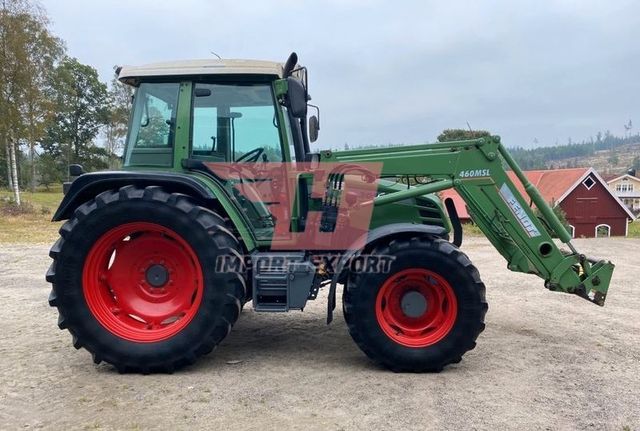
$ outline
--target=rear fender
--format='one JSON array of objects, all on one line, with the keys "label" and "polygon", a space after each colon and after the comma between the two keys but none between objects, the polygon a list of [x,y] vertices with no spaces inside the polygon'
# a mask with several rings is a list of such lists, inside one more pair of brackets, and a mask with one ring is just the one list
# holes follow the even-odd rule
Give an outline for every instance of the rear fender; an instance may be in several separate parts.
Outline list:
[{"label": "rear fender", "polygon": [[59,221],[71,218],[77,207],[93,198],[102,192],[119,188],[129,185],[133,185],[138,187],[159,186],[170,193],[182,193],[193,197],[201,205],[207,208],[225,211],[235,226],[247,250],[255,249],[255,240],[250,230],[244,221],[239,217],[235,208],[221,186],[216,184],[212,181],[204,181],[193,175],[173,173],[137,172],[119,171],[109,171],[84,174],[73,180],[51,221]]}]

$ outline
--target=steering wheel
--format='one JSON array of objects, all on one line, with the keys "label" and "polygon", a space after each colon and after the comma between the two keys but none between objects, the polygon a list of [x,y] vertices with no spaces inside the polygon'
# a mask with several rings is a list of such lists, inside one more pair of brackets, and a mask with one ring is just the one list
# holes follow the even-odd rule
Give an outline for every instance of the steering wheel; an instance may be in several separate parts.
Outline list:
[{"label": "steering wheel", "polygon": [[264,153],[265,149],[262,147],[258,147],[244,154],[235,161],[238,162],[257,162],[260,156]]}]

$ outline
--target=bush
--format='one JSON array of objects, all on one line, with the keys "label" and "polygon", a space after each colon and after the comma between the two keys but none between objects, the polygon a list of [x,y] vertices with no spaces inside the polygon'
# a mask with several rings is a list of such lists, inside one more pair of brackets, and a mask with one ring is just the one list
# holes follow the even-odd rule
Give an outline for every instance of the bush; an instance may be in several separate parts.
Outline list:
[{"label": "bush", "polygon": [[38,213],[35,207],[29,202],[21,202],[21,205],[17,205],[15,201],[9,198],[0,199],[0,215],[5,216],[12,216],[14,217],[26,215],[33,215]]},{"label": "bush", "polygon": [[444,142],[466,140],[475,139],[483,137],[487,137],[491,136],[490,132],[482,130],[476,130],[454,129],[446,129],[438,136],[437,140],[440,142]]}]

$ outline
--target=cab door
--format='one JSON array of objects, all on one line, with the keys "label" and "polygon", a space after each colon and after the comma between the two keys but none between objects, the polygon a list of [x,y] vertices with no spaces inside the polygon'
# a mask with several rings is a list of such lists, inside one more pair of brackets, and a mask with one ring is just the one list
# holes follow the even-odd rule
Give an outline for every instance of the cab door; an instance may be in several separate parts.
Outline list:
[{"label": "cab door", "polygon": [[[211,170],[218,163],[237,163],[251,171],[259,171],[262,166],[271,166],[275,162],[283,163],[288,153],[283,130],[279,125],[281,117],[270,82],[245,84],[216,82],[198,82],[193,84],[193,103],[190,158],[203,161]],[[251,182],[252,178],[246,178],[240,181],[230,180],[225,181],[225,188],[238,204],[243,214],[248,218],[258,239],[269,240],[273,234],[273,217],[268,207],[270,203],[250,199],[238,192],[238,183],[242,181]]]}]

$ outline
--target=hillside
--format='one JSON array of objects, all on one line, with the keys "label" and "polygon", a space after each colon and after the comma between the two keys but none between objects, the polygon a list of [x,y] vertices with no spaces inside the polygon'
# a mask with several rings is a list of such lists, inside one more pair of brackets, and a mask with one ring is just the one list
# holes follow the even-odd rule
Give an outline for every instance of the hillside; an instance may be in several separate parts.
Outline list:
[{"label": "hillside", "polygon": [[579,143],[574,143],[569,138],[569,143],[565,145],[543,146],[531,149],[520,148],[509,148],[510,152],[522,168],[526,170],[583,167],[595,167],[601,174],[623,173],[632,166],[640,170],[640,134],[623,137],[616,136],[607,131],[603,134],[599,133],[596,137]]},{"label": "hillside", "polygon": [[601,175],[623,173],[633,165],[635,159],[640,158],[640,143],[622,145],[611,152],[611,150],[603,150],[597,151],[593,154],[584,156],[576,157],[564,158],[547,162],[546,167],[550,169],[573,167],[594,167]]}]

